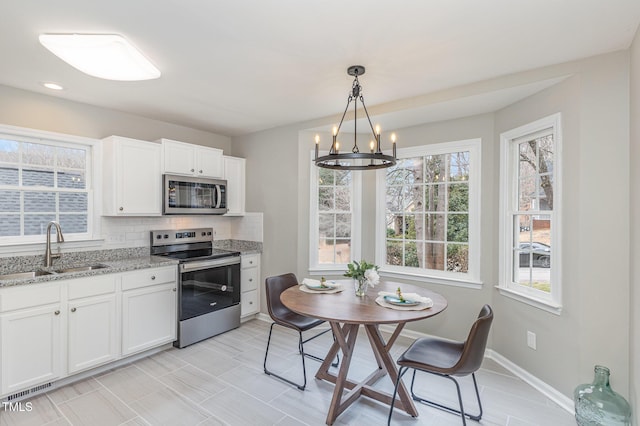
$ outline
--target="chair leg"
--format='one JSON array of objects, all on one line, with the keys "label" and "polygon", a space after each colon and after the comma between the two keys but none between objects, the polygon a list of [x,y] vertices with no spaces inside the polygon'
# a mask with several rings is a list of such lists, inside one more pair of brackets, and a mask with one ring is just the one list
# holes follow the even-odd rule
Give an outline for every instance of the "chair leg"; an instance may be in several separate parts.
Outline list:
[{"label": "chair leg", "polygon": [[403,375],[408,371],[408,367],[401,367],[399,371],[397,379],[395,383],[393,395],[392,396],[390,409],[388,417],[388,421],[387,425],[389,426],[391,423],[391,419],[394,407],[396,397],[399,384]]},{"label": "chair leg", "polygon": [[272,336],[273,326],[277,324],[275,322],[271,324],[263,366],[265,374],[273,376],[278,378],[292,385],[296,386],[299,390],[304,390],[306,386],[306,371],[304,357],[304,353],[302,349],[302,333],[299,332],[299,348],[302,354],[301,358],[302,362],[304,381],[302,385],[294,382],[293,381],[272,372],[267,369],[267,362],[268,352],[270,344],[271,334]]},{"label": "chair leg", "polygon": [[[321,332],[303,341],[299,344],[299,351],[302,355],[303,351],[303,347],[302,349],[303,344],[308,342],[332,330],[328,329],[326,330]],[[312,354],[304,353],[304,356],[306,356],[310,358],[320,362],[324,362],[324,358],[321,358]],[[336,362],[335,362],[331,364],[333,367],[337,367],[339,363],[339,354],[337,354],[336,357],[337,358]],[[335,336],[333,336],[334,342],[335,340]]]},{"label": "chair leg", "polygon": [[453,381],[456,387],[460,410],[440,404],[430,400],[421,397],[415,394],[414,389],[414,385],[416,373],[416,370],[414,370],[410,389],[412,398],[417,401],[451,413],[457,414],[461,416],[464,425],[466,425],[466,421],[465,417],[477,421],[481,419],[483,412],[476,380],[475,373],[472,373],[472,378],[479,408],[479,415],[474,415],[466,413],[465,414],[460,387],[456,379],[452,376],[424,371],[427,373],[433,374],[441,377],[445,377]]}]

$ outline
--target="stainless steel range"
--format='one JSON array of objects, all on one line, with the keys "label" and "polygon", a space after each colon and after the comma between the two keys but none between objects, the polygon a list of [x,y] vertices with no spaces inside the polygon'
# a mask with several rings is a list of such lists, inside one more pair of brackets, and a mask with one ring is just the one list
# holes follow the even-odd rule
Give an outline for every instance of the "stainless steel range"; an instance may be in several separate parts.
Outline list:
[{"label": "stainless steel range", "polygon": [[240,326],[240,253],[213,248],[213,228],[199,228],[196,229],[151,231],[151,254],[179,260],[179,308],[178,339],[173,345],[181,348]]}]

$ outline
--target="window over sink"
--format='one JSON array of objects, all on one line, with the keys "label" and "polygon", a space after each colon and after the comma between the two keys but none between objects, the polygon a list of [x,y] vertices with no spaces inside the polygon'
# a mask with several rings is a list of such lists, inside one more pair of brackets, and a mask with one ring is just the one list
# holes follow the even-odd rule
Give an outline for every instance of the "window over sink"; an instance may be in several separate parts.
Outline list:
[{"label": "window over sink", "polygon": [[92,233],[93,214],[92,197],[92,168],[94,141],[91,139],[0,125],[0,244],[14,244],[44,242],[48,222],[55,221],[60,223],[67,241],[91,238]]}]

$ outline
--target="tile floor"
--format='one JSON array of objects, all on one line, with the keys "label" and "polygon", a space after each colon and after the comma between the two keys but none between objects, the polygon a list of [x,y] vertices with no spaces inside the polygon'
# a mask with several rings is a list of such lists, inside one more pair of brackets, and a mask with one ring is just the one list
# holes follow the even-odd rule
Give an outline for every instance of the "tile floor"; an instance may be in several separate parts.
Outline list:
[{"label": "tile floor", "polygon": [[[24,408],[29,401],[32,411],[11,411],[0,409],[0,426],[125,425],[257,425],[324,425],[334,385],[313,379],[319,363],[307,359],[308,388],[303,392],[263,373],[262,366],[269,323],[253,319],[237,329],[181,350],[173,348],[22,402]],[[574,417],[494,362],[487,359],[477,376],[485,414],[480,423],[468,421],[469,425],[529,426],[534,425],[554,426],[575,425]],[[269,368],[302,380],[299,358],[296,351],[297,335],[276,326],[269,358]],[[336,425],[385,425],[389,408],[363,397],[337,418]],[[459,417],[417,403],[420,416],[414,419],[400,411],[393,412],[392,425],[461,425]],[[428,396],[433,395],[448,403],[456,403],[455,389],[448,380],[420,374],[415,389]],[[356,379],[364,377],[376,367],[365,334],[360,334],[350,373]],[[329,347],[331,336],[327,334],[305,346],[308,352],[320,355]],[[463,394],[469,410],[476,409],[470,377],[462,379]],[[404,351],[412,340],[400,337],[392,351],[394,358]],[[385,377],[375,386],[388,391],[393,391],[392,383]]]}]

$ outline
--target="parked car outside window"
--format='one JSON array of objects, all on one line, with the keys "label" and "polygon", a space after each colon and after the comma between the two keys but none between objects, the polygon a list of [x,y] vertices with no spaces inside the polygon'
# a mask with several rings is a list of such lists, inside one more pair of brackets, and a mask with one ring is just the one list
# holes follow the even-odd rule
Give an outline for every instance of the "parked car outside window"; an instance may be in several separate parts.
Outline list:
[{"label": "parked car outside window", "polygon": [[529,267],[530,259],[533,258],[532,265],[534,267],[540,267],[549,268],[550,266],[551,246],[538,242],[533,242],[529,243],[520,243],[519,246],[520,251],[519,260],[519,267]]}]

